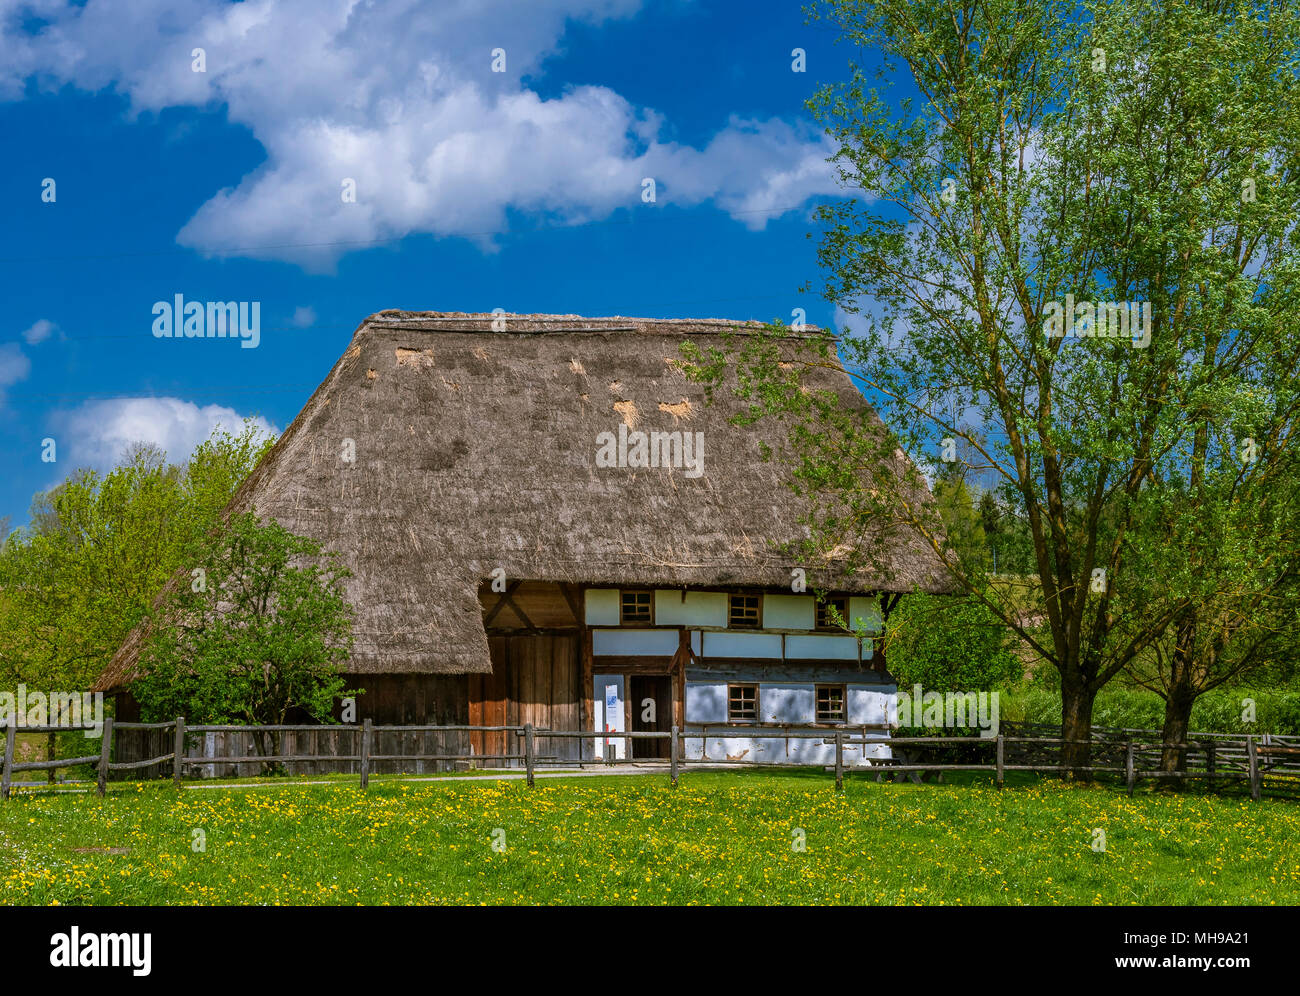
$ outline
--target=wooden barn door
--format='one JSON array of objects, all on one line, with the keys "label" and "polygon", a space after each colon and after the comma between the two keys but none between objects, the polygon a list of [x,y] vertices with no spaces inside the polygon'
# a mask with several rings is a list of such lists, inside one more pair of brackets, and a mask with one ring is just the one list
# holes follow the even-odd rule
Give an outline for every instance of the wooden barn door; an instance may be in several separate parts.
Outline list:
[{"label": "wooden barn door", "polygon": [[[472,676],[470,683],[470,724],[484,726],[499,725],[522,726],[529,723],[540,729],[575,731],[581,730],[581,663],[578,633],[549,633],[488,637],[493,674]],[[480,754],[522,756],[521,738],[508,731],[471,734],[476,750]],[[575,761],[579,756],[579,740],[542,738],[537,742],[540,756]],[[498,760],[484,762],[490,766],[501,764]]]}]

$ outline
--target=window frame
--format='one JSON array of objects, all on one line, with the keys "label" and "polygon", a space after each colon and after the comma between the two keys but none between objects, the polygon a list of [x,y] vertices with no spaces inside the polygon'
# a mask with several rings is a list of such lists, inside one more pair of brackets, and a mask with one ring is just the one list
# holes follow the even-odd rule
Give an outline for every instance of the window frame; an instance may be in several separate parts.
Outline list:
[{"label": "window frame", "polygon": [[[758,725],[761,719],[760,704],[760,682],[727,682],[727,723],[732,724],[739,724]],[[741,689],[753,691],[753,717],[738,717],[733,714],[733,703],[736,699],[734,692]]]},{"label": "window frame", "polygon": [[[816,601],[814,630],[825,632],[846,633],[851,631],[849,611],[849,599],[845,596],[838,596]],[[846,625],[842,627],[824,620],[826,610],[833,604],[838,604]]]},{"label": "window frame", "polygon": [[[652,589],[643,589],[638,588],[634,589],[619,589],[620,605],[620,625],[628,625],[639,626],[646,625],[653,626],[655,614],[654,609],[654,594]],[[630,595],[635,596],[643,595],[647,596],[647,618],[637,618],[629,619],[626,611],[625,598]]]},{"label": "window frame", "polygon": [[[847,724],[847,687],[845,683],[819,682],[814,684],[814,720],[816,724],[840,726]],[[835,719],[822,717],[821,698],[823,690],[834,690],[839,691],[839,718]]]},{"label": "window frame", "polygon": [[[728,598],[727,628],[743,631],[758,630],[763,629],[763,598],[762,593],[730,592]],[[754,621],[752,625],[744,623],[736,624],[734,614],[734,601],[739,598],[755,600],[754,613]]]}]

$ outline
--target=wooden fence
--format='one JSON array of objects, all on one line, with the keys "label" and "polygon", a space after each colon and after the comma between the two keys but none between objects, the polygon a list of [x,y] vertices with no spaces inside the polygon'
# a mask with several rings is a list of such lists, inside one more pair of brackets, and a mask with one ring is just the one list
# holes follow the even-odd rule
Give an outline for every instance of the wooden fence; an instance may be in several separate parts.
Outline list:
[{"label": "wooden fence", "polygon": [[[400,773],[425,764],[518,762],[531,786],[538,767],[605,765],[627,762],[571,760],[572,750],[557,750],[554,745],[569,741],[668,739],[667,761],[642,760],[634,763],[667,767],[674,787],[683,765],[718,767],[775,766],[770,761],[685,758],[683,741],[706,740],[715,733],[679,730],[658,732],[562,731],[523,726],[374,726],[369,719],[358,725],[190,726],[181,717],[169,722],[152,724],[105,721],[97,755],[32,762],[14,763],[17,732],[57,732],[63,728],[7,725],[0,796],[8,799],[14,774],[82,764],[94,764],[101,796],[111,775],[168,767],[177,787],[188,769],[204,768],[209,776],[228,766],[238,776],[247,765],[283,767],[331,764],[354,765],[363,789],[383,764]],[[1252,799],[1258,800],[1266,789],[1288,795],[1300,788],[1300,737],[1199,735],[1182,745],[1186,767],[1178,771],[1159,770],[1163,746],[1158,739],[1104,736],[1091,740],[1090,765],[1069,767],[1073,774],[1123,777],[1130,795],[1139,779],[1203,780],[1211,789],[1234,785],[1248,789]],[[871,738],[851,730],[804,727],[730,729],[730,733],[756,739],[809,739],[835,748],[833,769],[837,789],[843,789],[845,747],[890,746],[893,758],[872,758],[868,766],[853,766],[876,776],[912,776],[953,771],[990,772],[1001,789],[1007,772],[1063,773],[1062,748],[1071,741],[1041,735],[997,736]],[[170,742],[171,751],[143,759],[112,761],[114,733],[126,730],[151,731]],[[277,737],[281,749],[274,753],[190,754],[192,744],[215,733],[243,735],[227,742],[232,745],[251,744],[264,735]],[[488,755],[472,752],[470,738],[475,733],[503,733],[520,744],[520,752]],[[316,750],[306,751],[303,734],[312,734]],[[416,752],[389,748],[383,744],[415,745]],[[326,736],[328,751],[319,751],[319,736]],[[950,758],[937,756],[944,751],[957,754]],[[1126,735],[1151,731],[1117,731]]]}]

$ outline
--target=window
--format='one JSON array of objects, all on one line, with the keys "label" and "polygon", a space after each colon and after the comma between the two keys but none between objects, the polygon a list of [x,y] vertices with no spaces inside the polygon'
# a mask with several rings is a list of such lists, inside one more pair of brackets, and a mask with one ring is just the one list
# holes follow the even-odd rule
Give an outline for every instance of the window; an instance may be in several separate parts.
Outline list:
[{"label": "window", "polygon": [[736,628],[758,628],[760,624],[760,596],[756,594],[734,594],[730,596],[729,609],[729,626]]},{"label": "window", "polygon": [[652,599],[652,593],[648,591],[621,591],[621,623],[626,624],[649,624],[653,622]]},{"label": "window", "polygon": [[[843,631],[848,621],[848,613],[847,598],[829,598],[818,602],[816,608],[816,628],[820,630],[830,630]],[[843,621],[837,621],[836,613],[838,613],[838,619]]]},{"label": "window", "polygon": [[728,720],[732,722],[758,721],[758,684],[730,684],[728,688]]},{"label": "window", "polygon": [[845,723],[845,686],[838,684],[833,685],[819,684],[816,687],[816,723]]}]

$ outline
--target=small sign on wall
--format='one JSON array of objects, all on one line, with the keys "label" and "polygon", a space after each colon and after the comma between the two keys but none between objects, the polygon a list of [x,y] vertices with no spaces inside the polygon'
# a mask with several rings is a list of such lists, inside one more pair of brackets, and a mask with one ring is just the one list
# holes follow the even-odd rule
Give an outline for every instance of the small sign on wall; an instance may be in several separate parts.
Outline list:
[{"label": "small sign on wall", "polygon": [[[625,732],[624,699],[624,677],[620,675],[595,675],[594,682],[595,725],[599,732]],[[626,755],[626,741],[620,738],[599,738],[596,758],[602,759],[608,756],[607,747],[616,759],[623,759]]]}]

